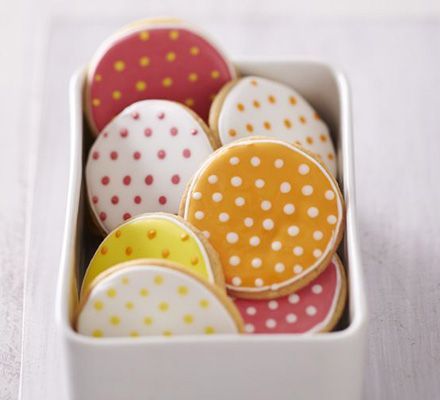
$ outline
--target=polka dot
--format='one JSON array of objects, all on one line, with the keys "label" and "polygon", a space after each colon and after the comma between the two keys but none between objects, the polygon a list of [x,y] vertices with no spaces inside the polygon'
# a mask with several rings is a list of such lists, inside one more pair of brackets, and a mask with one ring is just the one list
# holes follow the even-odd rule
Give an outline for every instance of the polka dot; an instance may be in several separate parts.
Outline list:
[{"label": "polka dot", "polygon": [[99,217],[99,218],[101,221],[105,221],[107,217],[107,214],[104,212],[100,212]]},{"label": "polka dot", "polygon": [[199,301],[199,305],[202,309],[206,309],[208,308],[210,304],[208,300],[206,299],[202,299]]},{"label": "polka dot", "polygon": [[92,333],[92,336],[96,338],[99,338],[103,336],[103,331],[98,329],[96,331],[95,329]]},{"label": "polka dot", "polygon": [[297,322],[297,317],[294,313],[290,313],[286,315],[286,322],[290,324],[292,324],[296,322]]},{"label": "polka dot", "polygon": [[264,281],[260,278],[256,278],[254,283],[256,287],[262,287],[264,285]]},{"label": "polka dot", "polygon": [[261,161],[259,157],[253,156],[255,157],[252,157],[250,161],[252,166],[256,167],[260,165]]},{"label": "polka dot", "polygon": [[114,195],[116,196],[112,196],[111,201],[111,203],[115,205],[118,204],[119,200],[118,196]]},{"label": "polka dot", "polygon": [[105,177],[102,177],[101,181],[102,185],[108,185],[109,181],[110,183],[110,178],[107,176],[103,176]]},{"label": "polka dot", "polygon": [[276,159],[274,162],[274,164],[275,168],[279,169],[283,167],[284,165],[284,161],[281,159]]},{"label": "polka dot", "polygon": [[252,133],[254,130],[254,128],[252,124],[248,123],[247,125],[246,123],[246,130],[250,133]]},{"label": "polka dot", "polygon": [[291,191],[291,187],[290,183],[286,182],[282,182],[284,183],[281,183],[280,188],[280,192],[284,194],[289,193]]},{"label": "polka dot", "polygon": [[189,292],[188,287],[187,287],[183,285],[179,286],[178,285],[177,292],[180,296],[186,296],[188,293]]},{"label": "polka dot", "polygon": [[225,212],[221,212],[223,213],[220,213],[218,218],[220,222],[227,222],[230,218],[229,214]]},{"label": "polka dot", "polygon": [[162,80],[162,86],[167,88],[171,86],[172,86],[173,82],[172,78],[168,77],[167,77]]},{"label": "polka dot", "polygon": [[262,179],[256,179],[255,182],[255,186],[260,189],[264,187],[265,185],[265,181]]},{"label": "polka dot", "polygon": [[289,236],[290,236],[294,237],[298,235],[300,231],[299,227],[295,225],[292,225],[288,227],[287,231]]},{"label": "polka dot", "polygon": [[198,80],[198,76],[197,73],[190,73],[188,76],[188,80],[191,82],[196,82]]},{"label": "polka dot", "polygon": [[286,215],[290,215],[294,213],[295,211],[295,206],[293,204],[289,203],[288,203],[283,206],[283,211]]},{"label": "polka dot", "polygon": [[145,297],[146,297],[150,294],[149,293],[148,289],[144,288],[141,288],[139,292],[140,296]]},{"label": "polka dot", "polygon": [[233,277],[231,282],[233,282],[231,283],[235,286],[240,286],[242,281],[241,280],[239,277]]},{"label": "polka dot", "polygon": [[99,200],[97,196],[92,196],[92,200],[93,204],[97,204]]},{"label": "polka dot", "polygon": [[237,110],[241,112],[243,112],[245,109],[244,105],[242,103],[238,103],[237,106]]},{"label": "polka dot", "polygon": [[229,163],[232,165],[236,165],[239,164],[240,161],[238,157],[232,157],[229,159]]},{"label": "polka dot", "polygon": [[122,93],[118,90],[116,90],[112,92],[112,97],[114,100],[118,100],[122,97]]},{"label": "polka dot", "polygon": [[335,195],[333,191],[331,190],[327,190],[325,193],[325,198],[328,200],[333,200],[335,197]]},{"label": "polka dot", "polygon": [[172,331],[166,330],[167,331],[163,331],[162,336],[168,337],[172,336]]},{"label": "polka dot", "polygon": [[171,182],[176,185],[180,183],[180,176],[177,174],[173,175],[171,178]]},{"label": "polka dot", "polygon": [[268,219],[263,220],[262,225],[265,230],[272,230],[274,226],[274,224],[273,220],[268,218]]},{"label": "polka dot", "polygon": [[261,241],[259,237],[257,236],[252,236],[249,240],[249,244],[254,247],[258,246],[259,245]]},{"label": "polka dot", "polygon": [[335,224],[336,224],[337,220],[336,216],[332,215],[329,215],[327,218],[327,222],[332,225]]},{"label": "polka dot", "polygon": [[316,218],[319,214],[319,210],[315,207],[310,207],[307,211],[308,216],[311,218]]},{"label": "polka dot", "polygon": [[261,258],[255,257],[257,258],[253,258],[251,262],[251,266],[256,269],[260,268],[262,266],[262,262]]},{"label": "polka dot", "polygon": [[139,64],[141,67],[145,67],[149,66],[150,62],[150,61],[149,57],[145,56],[143,56],[139,58]]},{"label": "polka dot", "polygon": [[202,193],[200,192],[195,192],[192,194],[192,198],[195,200],[200,200],[202,197]]},{"label": "polka dot", "polygon": [[152,229],[150,229],[147,234],[147,235],[149,239],[153,239],[155,238],[157,234],[156,230]]},{"label": "polka dot", "polygon": [[117,160],[118,156],[118,153],[116,151],[112,151],[110,154],[111,161],[112,160]]},{"label": "polka dot", "polygon": [[144,131],[144,135],[147,137],[151,137],[153,132],[151,128],[146,128]]},{"label": "polka dot", "polygon": [[215,333],[215,329],[211,326],[208,326],[204,328],[204,333],[207,334],[213,334]]},{"label": "polka dot", "polygon": [[297,100],[294,96],[290,96],[289,99],[289,101],[291,105],[295,105],[297,104]]},{"label": "polka dot", "polygon": [[164,312],[168,311],[169,309],[169,304],[166,302],[160,302],[158,305],[158,307],[159,311]]},{"label": "polka dot", "polygon": [[270,329],[274,329],[276,326],[277,325],[276,320],[272,319],[267,319],[265,323],[266,327]]},{"label": "polka dot", "polygon": [[140,40],[145,41],[147,41],[148,40],[150,36],[149,32],[145,31],[143,31],[139,33],[139,36]]},{"label": "polka dot", "polygon": [[193,315],[189,314],[185,314],[183,317],[183,322],[186,324],[192,324],[194,320],[194,319]]},{"label": "polka dot", "polygon": [[276,98],[272,95],[269,95],[268,98],[268,102],[272,104],[274,104],[276,102]]},{"label": "polka dot", "polygon": [[92,101],[92,105],[95,107],[97,107],[101,105],[101,100],[97,98],[94,98]]},{"label": "polka dot", "polygon": [[234,255],[229,258],[229,263],[231,266],[235,266],[239,265],[241,261],[240,257]]},{"label": "polka dot", "polygon": [[244,205],[245,203],[245,199],[242,197],[237,197],[234,202],[235,202],[235,205],[240,207]]},{"label": "polka dot", "polygon": [[152,175],[148,175],[144,178],[146,179],[144,180],[146,185],[150,185],[149,186],[153,184],[154,179]]},{"label": "polka dot", "polygon": [[307,122],[306,118],[302,115],[299,117],[299,121],[303,124],[305,124]]},{"label": "polka dot", "polygon": [[303,271],[303,267],[300,265],[298,264],[293,267],[293,271],[295,274],[299,274]]},{"label": "polka dot", "polygon": [[253,103],[252,103],[255,108],[260,108],[261,105],[259,101],[255,100],[254,99]]},{"label": "polka dot", "polygon": [[236,176],[235,176],[231,178],[231,182],[230,180],[232,186],[237,187],[241,186],[242,184],[242,179],[240,177]]},{"label": "polka dot", "polygon": [[201,220],[203,219],[205,215],[203,211],[196,211],[194,215],[197,220]]},{"label": "polka dot", "polygon": [[125,221],[131,218],[133,216],[129,213],[128,212],[124,213],[122,217],[124,221]]},{"label": "polka dot", "polygon": [[139,160],[141,157],[141,153],[137,151],[133,153],[133,157],[135,160]]},{"label": "polka dot", "polygon": [[251,315],[252,316],[256,315],[257,311],[255,307],[249,306],[248,308],[247,306],[246,313],[247,315]]},{"label": "polka dot", "polygon": [[233,232],[228,232],[226,236],[226,241],[231,244],[237,243],[239,239],[239,237],[237,233]]},{"label": "polka dot", "polygon": [[119,317],[115,315],[109,318],[109,322],[111,325],[115,325],[115,326],[119,325],[121,321],[120,317]]},{"label": "polka dot", "polygon": [[312,195],[314,189],[313,188],[311,185],[304,185],[301,190],[303,195],[308,196]]},{"label": "polka dot", "polygon": [[219,71],[215,70],[211,71],[211,75],[210,73],[212,79],[217,79],[221,76],[220,75]]},{"label": "polka dot", "polygon": [[101,254],[103,255],[107,254],[108,250],[108,247],[106,246],[102,246],[100,250]]},{"label": "polka dot", "polygon": [[214,202],[218,202],[222,201],[223,197],[222,193],[216,192],[214,194],[213,192],[212,199]]},{"label": "polka dot", "polygon": [[114,66],[115,71],[120,72],[122,72],[125,68],[125,62],[121,60],[119,60],[115,62],[113,66]]},{"label": "polka dot", "polygon": [[297,304],[300,300],[300,298],[298,294],[290,294],[288,298],[288,302],[291,304]]},{"label": "polka dot", "polygon": [[191,156],[191,151],[188,149],[184,149],[182,153],[183,157],[186,158],[190,158]]},{"label": "polka dot", "polygon": [[133,248],[131,246],[127,246],[125,249],[125,253],[128,257],[129,256],[133,253]]},{"label": "polka dot", "polygon": [[169,62],[171,62],[175,61],[176,57],[176,54],[173,52],[168,52],[166,55],[166,60]]},{"label": "polka dot", "polygon": [[285,127],[289,129],[292,127],[292,123],[289,119],[285,118],[283,122]]},{"label": "polka dot", "polygon": [[92,156],[93,160],[98,160],[100,155],[99,152],[95,151],[92,153]]},{"label": "polka dot", "polygon": [[279,306],[278,302],[275,300],[270,300],[268,304],[268,308],[271,310],[276,310]]},{"label": "polka dot", "polygon": [[321,285],[320,284],[316,284],[312,286],[312,293],[317,294],[318,294],[322,293],[323,289]]},{"label": "polka dot", "polygon": [[97,300],[97,301],[94,302],[93,306],[95,310],[99,311],[103,309],[104,307],[104,305],[102,301]]},{"label": "polka dot", "polygon": [[285,265],[282,263],[277,263],[274,268],[277,273],[281,273],[285,271]]},{"label": "polka dot", "polygon": [[153,318],[149,317],[145,317],[143,321],[145,325],[149,326],[152,325],[153,321]]},{"label": "polka dot", "polygon": [[266,121],[264,121],[263,124],[264,129],[269,130],[271,129],[271,125],[270,122]]},{"label": "polka dot", "polygon": [[312,316],[316,315],[317,311],[316,307],[312,306],[307,306],[306,309],[306,313],[308,316]]},{"label": "polka dot", "polygon": [[299,165],[298,170],[299,174],[304,175],[308,174],[310,171],[310,167],[306,164],[300,164],[300,167]]},{"label": "polka dot", "polygon": [[165,205],[167,202],[167,198],[164,196],[160,196],[158,200],[160,201],[158,202],[162,205]]},{"label": "polka dot", "polygon": [[163,159],[166,157],[166,153],[165,150],[159,150],[157,153],[157,157],[162,160]]},{"label": "polka dot", "polygon": [[128,130],[125,128],[124,128],[120,130],[120,135],[123,139],[124,138],[128,137]]},{"label": "polka dot", "polygon": [[266,200],[265,200],[261,202],[261,208],[263,211],[267,211],[271,209],[272,205],[270,201]]},{"label": "polka dot", "polygon": [[282,247],[282,243],[279,241],[273,241],[271,244],[271,246],[272,250],[277,251],[279,251]]},{"label": "polka dot", "polygon": [[138,91],[142,91],[146,90],[147,86],[147,83],[144,81],[137,81],[135,85],[136,90]]},{"label": "polka dot", "polygon": [[313,255],[315,258],[319,258],[322,254],[322,251],[319,249],[314,249],[313,251]]},{"label": "polka dot", "polygon": [[247,216],[244,220],[244,225],[247,227],[252,227],[254,223],[254,220],[252,218],[248,217]]},{"label": "polka dot", "polygon": [[211,175],[208,177],[208,181],[210,184],[214,184],[218,182],[218,178],[217,175]]},{"label": "polka dot", "polygon": [[191,47],[189,51],[191,55],[195,56],[199,54],[200,52],[199,48],[195,46],[194,46],[192,47]]},{"label": "polka dot", "polygon": [[321,240],[323,237],[323,232],[318,230],[313,232],[313,239],[317,241]]},{"label": "polka dot", "polygon": [[191,107],[193,107],[195,103],[193,98],[186,98],[184,102],[186,106]]},{"label": "polka dot", "polygon": [[235,129],[231,129],[228,131],[228,135],[232,137],[235,137],[237,135],[237,131]]},{"label": "polka dot", "polygon": [[176,136],[178,133],[178,129],[176,127],[172,127],[170,130],[170,131],[171,136]]},{"label": "polka dot", "polygon": [[130,185],[131,183],[131,177],[129,175],[125,175],[127,176],[124,176],[123,180],[123,184],[126,186]]},{"label": "polka dot", "polygon": [[302,255],[304,251],[302,247],[301,246],[297,246],[293,248],[293,254],[297,256],[301,256]]}]

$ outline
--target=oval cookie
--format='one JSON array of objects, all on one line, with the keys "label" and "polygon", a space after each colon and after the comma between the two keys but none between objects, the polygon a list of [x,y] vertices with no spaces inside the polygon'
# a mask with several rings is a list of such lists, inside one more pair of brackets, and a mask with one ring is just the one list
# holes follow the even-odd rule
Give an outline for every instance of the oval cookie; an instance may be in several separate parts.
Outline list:
[{"label": "oval cookie", "polygon": [[93,132],[97,134],[120,112],[126,107],[135,102],[146,99],[167,99],[185,104],[199,114],[203,119],[207,120],[210,106],[215,95],[225,83],[236,77],[234,68],[219,49],[201,35],[181,22],[163,20],[162,22],[140,21],[113,35],[99,48],[92,61],[88,72],[86,90],[86,101],[87,115]]},{"label": "oval cookie", "polygon": [[222,144],[227,144],[237,139],[249,137],[249,135],[266,136],[297,144],[314,153],[326,165],[335,177],[337,171],[336,164],[335,151],[327,125],[322,121],[314,109],[298,92],[286,85],[260,77],[250,76],[238,80],[225,86],[219,94],[212,106],[210,114],[210,126],[218,136]]},{"label": "oval cookie", "polygon": [[257,298],[272,298],[291,293],[304,286],[317,276],[329,263],[342,237],[344,216],[342,196],[336,182],[331,175],[316,159],[295,146],[278,140],[266,138],[256,138],[236,142],[220,149],[205,162],[192,181],[182,203],[181,210],[184,217],[207,235],[220,256],[224,270],[227,287],[236,297]]},{"label": "oval cookie", "polygon": [[335,256],[329,266],[314,280],[296,293],[273,300],[261,300],[235,299],[234,302],[241,314],[245,323],[245,332],[250,333],[307,333],[331,331],[339,320],[344,309],[346,298],[346,281],[345,272],[339,257]]},{"label": "oval cookie", "polygon": [[178,103],[162,100],[146,100],[134,104],[126,109],[111,122],[97,139],[90,150],[85,172],[89,203],[95,218],[103,231],[109,232],[130,217],[147,212],[164,212],[177,213],[180,199],[187,182],[207,157],[213,150],[207,127],[186,108]]},{"label": "oval cookie", "polygon": [[81,290],[82,295],[86,292],[95,278],[103,272],[117,264],[136,259],[146,259],[150,258],[167,260],[181,264],[202,278],[212,283],[216,283],[220,288],[224,288],[224,278],[218,255],[202,234],[179,217],[173,215],[157,213],[158,214],[144,214],[132,219],[119,227],[108,235],[99,246],[89,264],[84,277]]},{"label": "oval cookie", "polygon": [[98,277],[80,304],[75,327],[79,333],[89,336],[100,337],[132,337],[158,335],[168,336],[177,335],[227,333],[238,333],[242,331],[242,321],[237,310],[224,293],[184,269],[177,264],[156,260],[139,260],[119,265]]}]

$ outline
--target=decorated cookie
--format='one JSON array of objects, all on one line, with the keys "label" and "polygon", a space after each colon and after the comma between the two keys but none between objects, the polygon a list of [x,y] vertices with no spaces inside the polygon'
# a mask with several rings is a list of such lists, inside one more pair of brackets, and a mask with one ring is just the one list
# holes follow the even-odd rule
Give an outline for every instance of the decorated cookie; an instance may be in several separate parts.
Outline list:
[{"label": "decorated cookie", "polygon": [[176,335],[228,333],[238,333],[242,331],[242,321],[238,312],[225,293],[176,264],[159,260],[137,260],[117,266],[97,278],[80,303],[76,324],[77,331],[82,334],[97,337],[131,337],[158,335],[168,336]]},{"label": "decorated cookie", "polygon": [[125,223],[109,234],[101,244],[90,262],[84,277],[81,291],[82,295],[88,290],[93,280],[100,274],[117,264],[138,259],[161,259],[178,263],[202,278],[212,283],[216,283],[220,288],[224,288],[224,278],[218,255],[201,233],[187,222],[176,216],[168,214],[157,213],[155,214],[143,214]]},{"label": "decorated cookie", "polygon": [[223,265],[227,287],[234,296],[245,298],[272,298],[291,293],[306,285],[325,269],[336,250],[342,236],[344,219],[343,200],[337,184],[329,172],[313,157],[295,145],[269,138],[256,138],[238,141],[220,149],[205,162],[193,179],[182,202],[181,209],[184,218],[203,231],[219,254]]},{"label": "decorated cookie", "polygon": [[93,132],[97,134],[123,109],[135,102],[146,99],[167,99],[185,104],[206,120],[212,100],[221,87],[236,76],[233,66],[214,45],[182,22],[170,20],[142,21],[132,24],[109,38],[98,50],[91,63],[87,76],[86,99],[87,115]]},{"label": "decorated cookie", "polygon": [[249,135],[266,136],[272,137],[300,145],[316,155],[320,160],[326,164],[332,174],[336,175],[336,163],[334,147],[327,126],[320,118],[316,112],[304,98],[292,88],[277,82],[262,78],[250,76],[235,81],[225,86],[219,94],[212,106],[210,116],[210,125],[219,138],[222,144],[227,144],[237,139],[249,137]]},{"label": "decorated cookie", "polygon": [[163,100],[146,100],[134,104],[126,109],[108,124],[102,134],[97,138],[90,151],[86,168],[86,180],[89,202],[94,215],[100,227],[107,233],[126,220],[141,213],[150,212],[164,212],[177,213],[180,199],[187,182],[206,158],[214,150],[206,126],[185,107],[177,103]]},{"label": "decorated cookie", "polygon": [[268,300],[235,299],[234,301],[245,322],[245,332],[250,333],[306,333],[331,331],[339,320],[344,308],[346,297],[346,279],[344,269],[339,258],[335,256],[330,264],[323,273],[305,287],[293,294],[276,299]]}]

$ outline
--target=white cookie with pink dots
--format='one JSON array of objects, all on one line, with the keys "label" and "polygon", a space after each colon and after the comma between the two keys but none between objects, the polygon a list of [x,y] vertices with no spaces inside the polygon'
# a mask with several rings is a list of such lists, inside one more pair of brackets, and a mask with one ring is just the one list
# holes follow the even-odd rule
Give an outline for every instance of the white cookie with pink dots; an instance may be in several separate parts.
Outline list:
[{"label": "white cookie with pink dots", "polygon": [[86,167],[86,182],[89,202],[96,221],[104,232],[109,232],[129,218],[145,212],[162,212],[177,213],[180,200],[187,182],[203,162],[213,151],[215,145],[207,127],[192,111],[177,103],[164,100],[146,100],[135,103],[124,110],[106,126],[91,148]]},{"label": "white cookie with pink dots", "polygon": [[224,145],[241,138],[246,138],[251,135],[262,136],[268,136],[299,145],[311,152],[327,166],[331,173],[335,176],[337,169],[335,151],[328,127],[309,103],[299,93],[289,86],[270,80],[253,76],[248,76],[226,85],[218,94],[210,110],[210,125],[220,142]]}]

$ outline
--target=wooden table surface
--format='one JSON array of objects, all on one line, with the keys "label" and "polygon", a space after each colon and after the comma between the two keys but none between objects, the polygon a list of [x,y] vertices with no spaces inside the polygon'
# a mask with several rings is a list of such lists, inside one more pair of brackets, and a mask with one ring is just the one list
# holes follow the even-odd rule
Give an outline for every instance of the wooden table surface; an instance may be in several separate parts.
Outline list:
[{"label": "wooden table surface", "polygon": [[[439,397],[440,343],[440,143],[440,22],[432,19],[379,19],[315,17],[304,19],[295,17],[294,12],[264,17],[255,12],[248,16],[218,13],[211,7],[208,20],[205,14],[196,14],[193,20],[214,35],[230,55],[304,55],[335,63],[346,71],[352,85],[360,237],[369,306],[369,337],[365,379],[365,399],[429,400]],[[3,132],[4,146],[0,147],[1,164],[1,180],[15,196],[0,196],[1,215],[0,250],[0,399],[16,399],[19,377],[23,266],[25,259],[26,214],[31,220],[28,229],[27,277],[25,287],[21,399],[65,399],[53,321],[54,299],[63,226],[67,183],[68,131],[67,82],[75,68],[85,63],[101,40],[116,27],[131,18],[89,18],[81,16],[51,18],[46,25],[45,43],[37,49],[44,52],[41,84],[29,88],[34,109],[32,123],[19,122],[12,128],[24,131],[19,139]],[[2,114],[10,116],[15,111],[3,108]],[[12,89],[5,78],[1,87]]]}]

